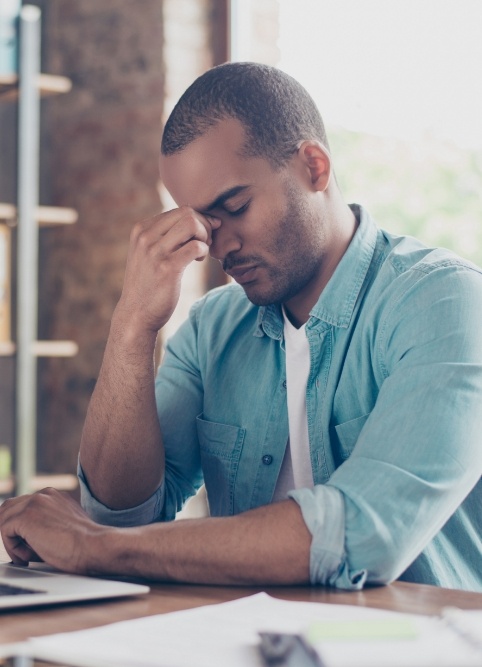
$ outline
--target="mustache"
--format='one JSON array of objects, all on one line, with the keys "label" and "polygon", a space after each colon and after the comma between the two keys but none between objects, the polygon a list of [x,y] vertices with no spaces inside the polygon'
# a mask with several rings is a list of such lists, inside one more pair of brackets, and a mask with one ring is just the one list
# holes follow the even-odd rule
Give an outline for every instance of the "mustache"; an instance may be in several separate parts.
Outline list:
[{"label": "mustache", "polygon": [[228,254],[222,262],[222,269],[226,272],[241,266],[262,265],[264,261],[259,257],[254,255],[242,257],[232,256]]}]

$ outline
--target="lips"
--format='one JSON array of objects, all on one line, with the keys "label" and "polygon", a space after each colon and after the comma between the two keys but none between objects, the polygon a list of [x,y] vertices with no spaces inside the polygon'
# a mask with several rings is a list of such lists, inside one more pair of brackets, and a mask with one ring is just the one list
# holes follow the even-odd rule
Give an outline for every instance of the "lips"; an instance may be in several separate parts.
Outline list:
[{"label": "lips", "polygon": [[237,283],[242,285],[251,282],[255,279],[255,275],[257,267],[257,265],[250,266],[243,266],[233,267],[225,272],[232,277]]}]

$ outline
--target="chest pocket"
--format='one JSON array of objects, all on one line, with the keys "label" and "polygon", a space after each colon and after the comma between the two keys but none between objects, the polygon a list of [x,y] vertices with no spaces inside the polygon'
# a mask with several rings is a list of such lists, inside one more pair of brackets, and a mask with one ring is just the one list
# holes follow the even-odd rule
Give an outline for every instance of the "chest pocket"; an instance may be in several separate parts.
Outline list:
[{"label": "chest pocket", "polygon": [[223,516],[232,515],[234,510],[234,491],[237,472],[245,435],[245,429],[230,425],[207,421],[198,416],[196,421],[200,447],[201,463],[211,516]]},{"label": "chest pocket", "polygon": [[371,413],[369,413],[357,418],[356,418],[335,426],[336,433],[340,447],[341,458],[344,460],[348,458],[352,452],[355,446],[361,431]]}]

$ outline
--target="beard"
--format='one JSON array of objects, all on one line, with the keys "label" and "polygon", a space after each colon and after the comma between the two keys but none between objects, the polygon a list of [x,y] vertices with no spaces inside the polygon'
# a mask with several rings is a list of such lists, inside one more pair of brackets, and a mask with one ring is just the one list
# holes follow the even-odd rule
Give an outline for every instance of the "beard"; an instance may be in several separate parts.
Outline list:
[{"label": "beard", "polygon": [[283,216],[276,224],[270,223],[269,227],[276,230],[276,236],[265,243],[263,247],[269,256],[278,258],[276,264],[267,262],[262,255],[254,255],[239,257],[226,257],[223,263],[224,270],[236,267],[238,265],[256,265],[264,277],[242,286],[248,298],[254,305],[261,306],[281,304],[285,303],[302,291],[320,272],[323,259],[323,244],[324,236],[322,224],[318,215],[310,210],[300,192],[288,182],[285,187],[287,204]]}]

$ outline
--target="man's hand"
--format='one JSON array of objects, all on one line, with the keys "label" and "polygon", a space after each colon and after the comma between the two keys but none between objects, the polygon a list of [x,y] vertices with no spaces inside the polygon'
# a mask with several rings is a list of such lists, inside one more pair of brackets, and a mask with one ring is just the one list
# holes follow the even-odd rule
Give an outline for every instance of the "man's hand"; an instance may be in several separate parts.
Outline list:
[{"label": "man's hand", "polygon": [[61,570],[78,573],[89,573],[89,563],[93,559],[95,538],[115,529],[109,528],[95,524],[72,498],[51,488],[47,488],[37,493],[6,500],[0,507],[0,530],[5,548],[13,563],[25,565],[32,561],[44,561]]},{"label": "man's hand", "polygon": [[116,311],[118,316],[121,312],[130,323],[134,323],[139,332],[158,332],[170,318],[179,300],[182,276],[188,264],[195,260],[203,260],[209,251],[213,229],[217,229],[221,223],[218,219],[201,214],[188,207],[182,207],[137,223],[134,227],[131,235],[123,291]]}]

